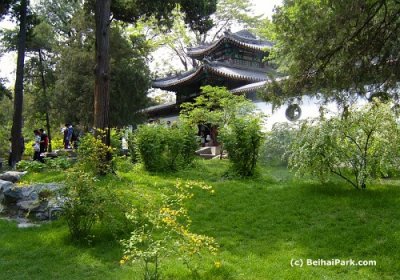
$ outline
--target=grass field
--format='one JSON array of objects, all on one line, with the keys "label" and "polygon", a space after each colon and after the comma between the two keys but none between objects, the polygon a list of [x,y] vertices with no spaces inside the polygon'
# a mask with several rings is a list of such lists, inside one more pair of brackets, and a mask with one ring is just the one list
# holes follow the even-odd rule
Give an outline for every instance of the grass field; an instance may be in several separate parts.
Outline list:
[{"label": "grass field", "polygon": [[[371,184],[366,191],[358,191],[336,179],[328,184],[322,184],[309,178],[295,178],[284,168],[261,167],[259,174],[255,179],[233,179],[225,176],[226,161],[197,162],[195,167],[173,174],[151,174],[138,170],[119,174],[119,179],[108,177],[103,179],[104,183],[112,183],[114,188],[127,192],[136,189],[146,189],[151,193],[163,188],[171,187],[178,178],[202,181],[212,185],[215,191],[213,195],[198,190],[188,207],[193,220],[192,231],[215,237],[220,246],[219,254],[214,258],[207,256],[198,262],[206,263],[200,271],[200,279],[400,279],[400,181],[388,180]],[[68,228],[62,220],[36,228],[18,229],[14,223],[0,220],[0,279],[141,279],[141,269],[136,266],[120,266],[119,261],[122,255],[121,248],[117,242],[101,238],[94,239],[92,245],[76,245],[69,240]],[[163,279],[192,279],[190,272],[173,257],[162,261]],[[306,259],[319,260],[375,260],[376,266],[307,266]],[[32,174],[25,178],[25,182],[59,180],[64,176],[53,172],[49,174]],[[291,267],[291,261],[302,259],[303,267]],[[218,260],[222,265],[217,268],[212,264]]]}]

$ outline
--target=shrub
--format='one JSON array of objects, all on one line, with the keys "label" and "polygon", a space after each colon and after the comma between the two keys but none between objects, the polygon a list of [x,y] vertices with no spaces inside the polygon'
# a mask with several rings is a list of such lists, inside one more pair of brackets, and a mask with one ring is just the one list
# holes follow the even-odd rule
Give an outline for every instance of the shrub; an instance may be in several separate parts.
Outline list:
[{"label": "shrub", "polygon": [[72,160],[70,158],[63,156],[59,156],[61,157],[53,158],[44,158],[46,167],[47,168],[54,170],[64,170],[70,168],[73,164]]},{"label": "shrub", "polygon": [[138,155],[138,151],[136,145],[135,134],[136,133],[132,132],[128,134],[128,139],[127,137],[129,153],[131,160],[132,163],[137,163],[139,159]]},{"label": "shrub", "polygon": [[195,136],[195,131],[188,126],[184,125],[177,125],[170,127],[156,124],[140,126],[135,133],[135,144],[137,156],[143,164],[146,170],[153,171],[177,170],[186,166],[192,162],[194,158],[196,148],[198,147]]},{"label": "shrub", "polygon": [[250,116],[251,117],[246,117],[238,118],[229,125],[221,130],[221,138],[224,144],[224,148],[227,150],[229,158],[232,164],[232,168],[234,172],[241,176],[252,176],[254,173],[259,153],[259,149],[262,142],[263,136],[261,129],[260,120],[259,118]]},{"label": "shrub", "polygon": [[81,138],[79,143],[79,147],[77,151],[78,155],[78,163],[81,169],[94,174],[106,174],[112,171],[112,162],[107,159],[108,153],[112,154],[112,150],[109,146],[108,148],[101,140],[99,135],[98,139],[91,134],[87,134]]},{"label": "shrub", "polygon": [[63,214],[67,222],[72,239],[79,241],[82,241],[90,236],[91,230],[93,226],[98,220],[100,213],[102,210],[102,205],[104,200],[104,196],[100,189],[95,186],[94,178],[88,174],[81,171],[75,171],[70,173],[66,182],[64,190],[65,201]]},{"label": "shrub", "polygon": [[130,159],[124,156],[117,156],[113,158],[115,170],[126,173],[130,171],[134,168],[134,166]]},{"label": "shrub", "polygon": [[261,157],[262,162],[268,165],[282,165],[287,166],[290,153],[289,148],[294,140],[295,139],[298,128],[288,123],[277,123],[273,125],[272,130],[267,132],[264,143],[261,150]]},{"label": "shrub", "polygon": [[51,141],[52,148],[53,152],[55,150],[59,150],[64,148],[63,139],[59,138],[52,138]]},{"label": "shrub", "polygon": [[38,161],[24,160],[22,160],[18,162],[16,166],[17,170],[35,172],[42,172],[46,167],[46,165]]},{"label": "shrub", "polygon": [[30,158],[32,159],[34,152],[33,148],[34,144],[34,141],[32,140],[25,143],[25,148],[24,152],[25,158]]},{"label": "shrub", "polygon": [[205,235],[197,234],[191,231],[191,225],[192,221],[185,206],[187,201],[193,197],[192,188],[198,188],[209,191],[213,193],[211,186],[195,182],[189,182],[183,183],[178,180],[172,193],[164,195],[161,208],[155,210],[148,206],[144,209],[135,208],[132,212],[127,215],[135,227],[129,239],[123,240],[121,242],[124,248],[124,255],[120,263],[123,264],[129,261],[142,264],[144,272],[143,279],[160,279],[161,274],[159,270],[161,260],[174,253],[179,255],[181,260],[188,268],[192,270],[193,276],[197,276],[196,272],[196,268],[192,267],[190,262],[193,258],[198,257],[207,252],[215,255],[219,247],[214,238]]},{"label": "shrub", "polygon": [[0,114],[0,121],[1,125],[0,134],[0,158],[8,158],[10,147],[11,142],[9,141],[11,128],[11,122],[7,122],[3,111]]},{"label": "shrub", "polygon": [[326,181],[328,174],[332,173],[342,178],[357,189],[366,187],[366,184],[371,177],[387,176],[389,170],[399,168],[400,160],[399,150],[400,146],[400,131],[394,115],[390,108],[387,104],[374,103],[365,105],[362,109],[350,109],[345,117],[311,122],[303,125],[291,148],[291,155],[289,159],[289,164],[292,169],[296,170],[298,175],[307,173],[318,177]]}]

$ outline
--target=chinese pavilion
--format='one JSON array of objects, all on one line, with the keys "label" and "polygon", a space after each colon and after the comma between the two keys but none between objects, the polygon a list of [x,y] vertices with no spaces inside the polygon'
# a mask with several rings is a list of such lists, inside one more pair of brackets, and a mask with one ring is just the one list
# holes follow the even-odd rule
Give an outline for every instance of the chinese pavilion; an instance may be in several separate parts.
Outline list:
[{"label": "chinese pavilion", "polygon": [[176,93],[176,103],[172,104],[167,104],[150,107],[145,110],[149,118],[164,118],[178,115],[179,111],[179,104],[190,101],[200,94],[200,87],[206,85],[219,86],[223,86],[230,90],[233,94],[245,94],[249,96],[264,85],[268,79],[267,74],[276,74],[275,70],[264,58],[268,56],[270,50],[273,45],[271,42],[259,39],[245,29],[239,32],[233,33],[226,31],[223,36],[216,41],[209,44],[187,49],[187,55],[193,59],[199,61],[199,65],[195,68],[189,71],[176,75],[154,80],[152,86],[164,90],[171,91]]}]

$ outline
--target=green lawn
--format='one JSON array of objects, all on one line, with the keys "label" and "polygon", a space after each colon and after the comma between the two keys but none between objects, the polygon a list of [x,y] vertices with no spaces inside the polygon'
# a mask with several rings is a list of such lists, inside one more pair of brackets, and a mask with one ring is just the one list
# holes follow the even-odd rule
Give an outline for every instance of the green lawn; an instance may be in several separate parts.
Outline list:
[{"label": "green lawn", "polygon": [[[324,185],[310,179],[298,179],[282,168],[260,168],[260,175],[255,179],[230,179],[224,175],[228,163],[218,161],[197,162],[196,167],[174,174],[151,174],[140,171],[119,174],[119,180],[108,176],[103,183],[112,182],[115,189],[127,192],[140,189],[155,193],[161,188],[169,188],[179,178],[203,181],[212,185],[216,191],[213,195],[199,190],[189,205],[193,231],[215,237],[220,246],[220,253],[213,259],[207,256],[203,261],[208,264],[200,271],[200,279],[400,279],[400,181],[390,180],[373,184],[364,191],[358,191],[338,180]],[[61,221],[45,225],[39,228],[19,229],[12,222],[0,221],[0,279],[141,279],[139,267],[119,266],[119,260],[122,254],[118,243],[96,238],[90,246],[75,245],[68,240],[68,227]],[[305,264],[306,259],[376,260],[376,266],[357,267],[353,266],[312,267]],[[175,258],[171,257],[162,262],[164,279],[192,279],[191,274]],[[25,182],[48,180],[46,174],[32,174],[25,178]],[[303,267],[291,267],[291,259],[303,260]],[[223,264],[217,269],[211,263],[216,260]],[[63,177],[52,172],[50,177],[59,180]]]}]

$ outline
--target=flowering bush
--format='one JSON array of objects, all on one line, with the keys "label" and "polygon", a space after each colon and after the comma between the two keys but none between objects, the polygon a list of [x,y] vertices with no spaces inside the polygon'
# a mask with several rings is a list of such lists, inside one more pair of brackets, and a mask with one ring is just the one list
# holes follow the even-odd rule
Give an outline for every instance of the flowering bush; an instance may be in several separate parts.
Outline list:
[{"label": "flowering bush", "polygon": [[204,235],[197,234],[190,231],[191,220],[184,205],[187,200],[193,197],[191,190],[196,187],[212,192],[214,192],[210,186],[195,182],[189,182],[183,183],[178,181],[175,186],[175,192],[171,195],[165,195],[163,199],[163,206],[157,211],[135,209],[127,215],[136,228],[129,239],[120,241],[124,248],[124,255],[120,262],[122,264],[129,262],[138,262],[142,264],[144,271],[144,275],[143,279],[147,280],[152,279],[159,279],[160,275],[160,262],[162,258],[170,254],[175,253],[179,255],[182,262],[191,268],[189,264],[191,259],[205,252],[216,254],[218,246],[214,238]]},{"label": "flowering bush", "polygon": [[78,155],[78,162],[80,169],[85,171],[90,172],[96,175],[101,174],[105,174],[109,173],[112,169],[112,162],[107,159],[108,154],[112,154],[112,149],[104,144],[101,140],[101,136],[97,137],[97,138],[91,134],[86,134],[84,137],[80,138],[79,147],[77,151]]}]

